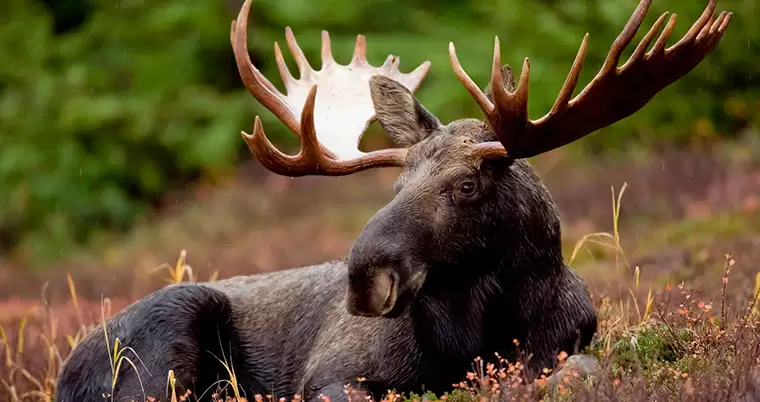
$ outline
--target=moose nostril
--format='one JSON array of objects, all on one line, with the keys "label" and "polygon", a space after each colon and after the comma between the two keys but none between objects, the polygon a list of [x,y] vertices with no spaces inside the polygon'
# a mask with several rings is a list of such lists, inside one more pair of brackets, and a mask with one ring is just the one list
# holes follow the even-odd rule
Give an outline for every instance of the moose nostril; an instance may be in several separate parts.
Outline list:
[{"label": "moose nostril", "polygon": [[362,287],[368,285],[368,275],[364,271],[356,270],[351,270],[348,276],[349,282],[351,286],[355,286]]},{"label": "moose nostril", "polygon": [[395,303],[397,291],[396,289],[399,284],[399,275],[393,268],[385,266],[366,270],[350,272],[346,301],[348,310],[352,315],[373,316],[377,316],[386,313]]}]

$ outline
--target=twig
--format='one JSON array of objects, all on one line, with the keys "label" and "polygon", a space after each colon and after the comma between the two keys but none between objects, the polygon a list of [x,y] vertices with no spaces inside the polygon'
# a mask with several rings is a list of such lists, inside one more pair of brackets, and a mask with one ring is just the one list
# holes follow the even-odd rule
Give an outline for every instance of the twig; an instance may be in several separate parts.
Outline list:
[{"label": "twig", "polygon": [[758,299],[760,296],[760,281],[760,274],[756,277],[759,279],[753,292],[753,296],[751,302],[750,302],[746,313],[743,319],[742,327],[745,328],[750,318],[754,316],[757,303]]},{"label": "twig", "polygon": [[726,326],[725,297],[726,286],[729,278],[730,268],[732,266],[735,264],[735,260],[733,259],[733,255],[726,253],[725,255],[726,261],[724,271],[724,275],[722,278],[721,308],[721,319],[720,328],[722,331],[725,330]]},{"label": "twig", "polygon": [[677,335],[675,331],[665,317],[658,303],[652,303],[658,311],[658,315],[664,324],[673,340],[678,347],[682,353],[689,354],[689,350],[681,341]]}]

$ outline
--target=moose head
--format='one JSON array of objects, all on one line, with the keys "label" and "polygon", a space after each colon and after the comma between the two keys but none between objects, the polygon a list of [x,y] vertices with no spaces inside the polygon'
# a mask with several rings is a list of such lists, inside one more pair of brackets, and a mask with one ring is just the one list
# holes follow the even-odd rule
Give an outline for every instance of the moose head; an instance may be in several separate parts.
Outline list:
[{"label": "moose head", "polygon": [[[514,275],[551,275],[554,267],[562,267],[559,220],[552,199],[524,159],[556,149],[635,113],[659,92],[694,68],[717,46],[733,16],[723,11],[714,18],[715,0],[710,0],[703,13],[678,42],[666,48],[676,22],[676,15],[662,14],[622,66],[618,66],[624,49],[631,43],[650,7],[652,0],[642,0],[613,44],[597,76],[573,97],[587,50],[588,34],[584,36],[576,57],[549,113],[535,120],[528,118],[530,63],[525,57],[517,84],[508,65],[501,66],[499,40],[495,39],[491,79],[486,91],[481,91],[460,65],[453,42],[448,45],[451,64],[459,80],[481,108],[484,119],[465,118],[445,124],[425,108],[413,95],[430,69],[427,61],[408,74],[399,72],[399,58],[391,55],[381,67],[370,66],[366,58],[366,39],[358,35],[351,64],[338,65],[332,56],[329,33],[322,31],[322,68],[316,72],[309,64],[289,27],[286,31],[287,43],[297,64],[301,78],[295,79],[289,72],[278,44],[273,48],[287,94],[280,93],[252,64],[247,51],[247,21],[251,0],[246,1],[232,27],[231,39],[240,75],[250,93],[300,138],[301,150],[296,156],[283,154],[268,141],[257,115],[252,136],[242,132],[245,142],[264,167],[278,174],[290,176],[318,175],[341,176],[372,168],[395,166],[404,168],[395,184],[395,197],[369,220],[353,246],[348,257],[349,283],[346,308],[352,315],[396,317],[424,288],[434,292],[441,279],[458,270],[457,279],[466,280],[483,266],[510,265]],[[357,147],[366,128],[375,118],[399,147],[363,153]],[[521,272],[521,260],[533,263]]]}]

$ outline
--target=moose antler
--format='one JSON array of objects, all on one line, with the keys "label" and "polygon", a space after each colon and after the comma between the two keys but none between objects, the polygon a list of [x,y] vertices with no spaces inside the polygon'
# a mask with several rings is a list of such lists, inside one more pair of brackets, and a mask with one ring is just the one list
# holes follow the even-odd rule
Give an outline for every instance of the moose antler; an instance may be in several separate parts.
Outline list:
[{"label": "moose antler", "polygon": [[651,4],[651,0],[641,0],[628,22],[613,44],[601,69],[593,79],[575,98],[570,99],[576,86],[587,49],[588,33],[584,37],[572,67],[551,110],[538,120],[530,120],[527,111],[530,67],[529,58],[525,58],[518,86],[512,93],[504,85],[500,60],[500,50],[498,36],[495,41],[491,83],[492,101],[481,91],[463,69],[457,58],[453,42],[449,46],[450,60],[458,78],[479,105],[499,141],[477,144],[477,153],[485,158],[511,157],[516,158],[527,158],[555,149],[629,116],[641,108],[660,91],[689,72],[717,46],[732,18],[732,13],[721,12],[714,21],[715,0],[709,0],[706,9],[681,40],[669,48],[665,48],[666,42],[672,33],[677,17],[673,13],[649,52],[645,51],[665,21],[667,12],[660,16],[623,66],[617,67],[622,52],[633,39]]},{"label": "moose antler", "polygon": [[364,132],[375,116],[368,83],[371,76],[379,74],[393,78],[414,93],[429,70],[430,62],[425,62],[409,73],[400,73],[398,56],[389,55],[382,67],[371,66],[366,59],[366,38],[362,35],[357,36],[353,57],[348,66],[337,64],[332,55],[330,37],[326,31],[322,31],[322,68],[318,71],[313,70],[296,40],[290,27],[286,27],[286,41],[300,71],[300,79],[296,80],[289,72],[277,41],[274,46],[276,61],[288,95],[283,95],[272,84],[252,63],[247,49],[247,22],[252,0],[246,0],[240,10],[237,20],[233,21],[230,38],[241,79],[251,94],[274,114],[292,131],[300,137],[302,150],[295,156],[286,155],[273,146],[264,133],[259,117],[255,118],[253,134],[241,133],[250,150],[266,168],[281,175],[298,176],[317,174],[333,176],[346,175],[372,167],[403,166],[407,149],[392,148],[364,153],[357,148]]}]

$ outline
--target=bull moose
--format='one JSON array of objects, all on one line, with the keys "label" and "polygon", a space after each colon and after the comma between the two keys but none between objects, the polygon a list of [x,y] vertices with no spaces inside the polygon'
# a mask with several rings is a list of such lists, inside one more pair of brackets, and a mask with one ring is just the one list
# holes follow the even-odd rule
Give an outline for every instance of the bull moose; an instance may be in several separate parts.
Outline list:
[{"label": "bull moose", "polygon": [[[475,357],[501,356],[516,361],[515,339],[528,359],[524,366],[530,379],[543,368],[556,367],[558,352],[574,353],[590,344],[598,321],[585,283],[564,261],[561,249],[560,218],[551,195],[525,159],[562,146],[635,113],[663,89],[689,72],[714,50],[732,19],[732,13],[715,14],[716,2],[712,0],[680,41],[667,48],[677,15],[661,15],[622,66],[618,66],[623,51],[631,43],[652,2],[641,0],[592,81],[573,98],[587,48],[588,33],[583,39],[569,73],[549,113],[535,121],[527,113],[530,64],[526,57],[516,85],[509,65],[501,66],[498,36],[495,41],[491,83],[482,92],[460,65],[453,43],[448,44],[451,64],[458,78],[483,111],[484,119],[465,118],[444,124],[413,96],[431,66],[427,61],[408,73],[399,72],[399,59],[391,55],[380,68],[367,63],[365,37],[358,35],[351,64],[341,66],[332,58],[329,33],[322,31],[322,68],[316,72],[309,64],[290,29],[286,27],[286,41],[300,72],[299,80],[290,75],[277,42],[273,48],[287,94],[283,94],[252,64],[247,47],[247,23],[252,0],[245,0],[231,29],[231,42],[241,79],[250,93],[300,138],[301,148],[297,156],[283,154],[268,141],[257,115],[252,135],[242,132],[245,142],[263,166],[275,173],[292,177],[310,175],[343,176],[374,167],[403,167],[395,185],[395,197],[368,221],[344,260],[218,281],[167,286],[137,301],[106,322],[109,338],[132,348],[145,364],[137,364],[138,371],[123,369],[114,388],[103,327],[99,326],[71,352],[59,375],[56,402],[96,401],[109,394],[116,399],[166,396],[168,370],[173,370],[179,390],[191,389],[197,397],[208,397],[207,389],[230,376],[222,361],[234,371],[239,389],[244,395],[271,394],[285,398],[298,394],[310,401],[323,395],[345,401],[344,384],[363,376],[365,389],[376,394],[387,390],[443,392],[462,379]],[[362,152],[357,145],[367,127],[375,119],[399,147]]]}]

